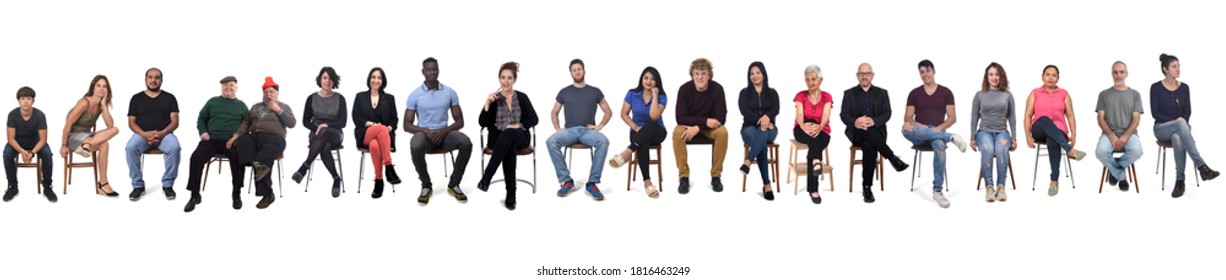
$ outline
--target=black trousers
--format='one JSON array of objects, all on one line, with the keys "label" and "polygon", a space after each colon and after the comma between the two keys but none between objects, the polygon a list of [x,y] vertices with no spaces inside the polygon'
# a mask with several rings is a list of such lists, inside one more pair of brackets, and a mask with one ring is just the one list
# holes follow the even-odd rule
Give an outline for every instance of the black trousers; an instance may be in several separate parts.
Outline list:
[{"label": "black trousers", "polygon": [[508,193],[513,193],[516,189],[516,171],[517,151],[529,145],[530,139],[529,132],[522,129],[505,129],[499,136],[492,145],[492,153],[491,160],[487,166],[480,182],[486,184],[490,182],[499,165],[503,166],[504,180]]},{"label": "black trousers", "polygon": [[651,179],[649,170],[650,156],[650,147],[656,145],[660,145],[665,139],[668,134],[667,130],[656,122],[648,120],[645,125],[641,127],[639,131],[631,131],[630,137],[631,143],[628,148],[635,153],[641,173],[643,174],[644,181],[648,181]]},{"label": "black trousers", "polygon": [[[231,157],[233,166],[237,162],[239,166],[250,165],[256,162],[272,168],[277,156],[281,155],[286,148],[286,141],[282,136],[274,134],[262,133],[253,133],[239,137],[232,148],[237,156]],[[273,195],[271,172],[270,175],[256,181],[255,186],[257,195]],[[240,169],[237,176],[241,180],[243,171]],[[330,151],[325,154],[330,155]]]},{"label": "black trousers", "polygon": [[866,130],[852,129],[847,132],[848,139],[855,145],[861,147],[862,155],[862,167],[863,171],[862,176],[863,186],[872,186],[877,160],[878,153],[886,160],[892,160],[897,158],[893,151],[887,144],[887,135],[885,129],[872,129]]},{"label": "black trousers", "polygon": [[201,185],[201,181],[206,164],[217,155],[223,155],[232,161],[229,163],[232,179],[233,193],[238,193],[244,184],[243,179],[243,173],[244,169],[243,165],[234,160],[236,156],[233,149],[226,149],[226,142],[230,139],[211,139],[208,141],[200,141],[191,155],[189,163],[189,177],[187,185],[188,190],[194,192],[199,192]]},{"label": "black trousers", "polygon": [[819,172],[814,172],[814,167],[813,160],[822,160],[824,161],[822,151],[826,149],[830,142],[831,138],[829,134],[821,131],[816,137],[812,137],[807,134],[798,126],[793,128],[794,139],[807,145],[808,151],[806,156],[807,192],[818,192],[820,180],[818,178]]}]

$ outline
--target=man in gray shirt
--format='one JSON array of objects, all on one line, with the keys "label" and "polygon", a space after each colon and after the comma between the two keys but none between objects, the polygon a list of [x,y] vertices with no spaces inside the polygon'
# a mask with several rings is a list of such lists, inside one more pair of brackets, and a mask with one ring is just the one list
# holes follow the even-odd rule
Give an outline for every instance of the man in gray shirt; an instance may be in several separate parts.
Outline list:
[{"label": "man in gray shirt", "polygon": [[[601,202],[604,198],[596,184],[600,182],[605,159],[609,141],[600,131],[607,124],[611,117],[611,109],[599,88],[585,84],[585,65],[581,59],[573,59],[569,66],[573,84],[562,89],[557,96],[551,114],[552,124],[557,132],[549,137],[547,141],[549,152],[556,174],[561,185],[557,194],[560,198],[567,196],[574,187],[574,182],[570,175],[569,169],[564,159],[562,148],[575,144],[583,144],[591,147],[594,151],[588,179],[585,185],[585,190],[594,199]],[[596,125],[595,114],[597,104],[604,114],[600,123]],[[565,129],[559,125],[559,112],[565,107]]]},{"label": "man in gray shirt", "polygon": [[[1140,93],[1124,84],[1128,74],[1126,65],[1122,61],[1118,61],[1113,64],[1111,73],[1114,81],[1114,86],[1103,91],[1099,94],[1096,108],[1098,124],[1103,133],[1099,140],[1096,152],[1096,156],[1110,172],[1108,182],[1112,185],[1118,185],[1121,191],[1127,191],[1129,187],[1125,171],[1132,164],[1142,156],[1142,145],[1136,131],[1143,109]],[[1117,159],[1113,157],[1113,152],[1123,152],[1123,156]]]}]

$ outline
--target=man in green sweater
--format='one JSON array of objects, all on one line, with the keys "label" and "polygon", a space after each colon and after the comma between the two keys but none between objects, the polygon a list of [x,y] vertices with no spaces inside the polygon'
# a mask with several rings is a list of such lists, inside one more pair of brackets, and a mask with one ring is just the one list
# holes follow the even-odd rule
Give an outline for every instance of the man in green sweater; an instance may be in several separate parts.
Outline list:
[{"label": "man in green sweater", "polygon": [[[236,131],[240,123],[248,113],[248,107],[240,100],[236,99],[237,85],[236,77],[228,76],[221,80],[221,96],[210,98],[200,111],[197,124],[200,140],[195,151],[191,155],[189,168],[189,178],[187,188],[192,194],[184,210],[191,213],[201,201],[200,193],[201,179],[206,164],[217,155],[224,155],[229,158],[235,158],[234,150],[227,148],[227,142]],[[243,186],[243,166],[239,164],[230,164],[233,189],[232,196],[238,206],[240,190]]]}]

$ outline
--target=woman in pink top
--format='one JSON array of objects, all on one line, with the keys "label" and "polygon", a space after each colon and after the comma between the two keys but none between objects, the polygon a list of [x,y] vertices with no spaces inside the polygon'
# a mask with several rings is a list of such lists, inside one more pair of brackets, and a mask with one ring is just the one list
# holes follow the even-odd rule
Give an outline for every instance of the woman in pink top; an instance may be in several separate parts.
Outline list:
[{"label": "woman in pink top", "polygon": [[1025,112],[1027,144],[1030,148],[1036,148],[1036,141],[1043,141],[1047,146],[1051,170],[1050,178],[1051,182],[1048,191],[1049,197],[1058,194],[1058,181],[1061,158],[1058,157],[1063,149],[1070,158],[1077,160],[1084,158],[1085,153],[1072,148],[1076,140],[1076,123],[1071,99],[1067,91],[1055,85],[1059,79],[1059,69],[1053,65],[1048,65],[1044,69],[1042,74],[1044,85],[1033,90],[1027,100]]},{"label": "woman in pink top", "polygon": [[810,65],[805,68],[804,74],[807,90],[798,92],[793,99],[795,106],[796,115],[795,126],[793,130],[794,138],[798,141],[808,145],[808,153],[806,159],[808,173],[807,178],[807,190],[810,194],[813,203],[820,204],[821,198],[818,191],[820,180],[816,177],[821,174],[822,162],[822,151],[826,149],[830,141],[830,134],[829,119],[833,100],[830,94],[820,89],[823,80],[820,67],[816,65]]}]

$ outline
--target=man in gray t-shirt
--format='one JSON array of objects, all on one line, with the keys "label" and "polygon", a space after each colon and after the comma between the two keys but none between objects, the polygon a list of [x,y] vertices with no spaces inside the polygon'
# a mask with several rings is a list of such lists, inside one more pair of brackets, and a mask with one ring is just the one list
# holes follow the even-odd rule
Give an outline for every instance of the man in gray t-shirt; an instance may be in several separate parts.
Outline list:
[{"label": "man in gray t-shirt", "polygon": [[[1097,157],[1109,171],[1110,176],[1108,182],[1112,185],[1118,185],[1122,191],[1127,191],[1129,187],[1126,175],[1126,169],[1142,156],[1142,145],[1136,131],[1143,109],[1140,93],[1124,84],[1128,74],[1126,65],[1120,61],[1116,61],[1112,66],[1112,77],[1114,81],[1114,86],[1103,91],[1099,94],[1096,108],[1098,123],[1103,132],[1099,140],[1096,152]],[[1113,152],[1122,152],[1123,156],[1117,159],[1113,157]]]},{"label": "man in gray t-shirt", "polygon": [[[603,196],[596,184],[600,182],[603,165],[607,153],[608,139],[599,131],[607,124],[611,117],[611,110],[603,94],[598,88],[585,84],[585,67],[583,61],[579,59],[573,59],[569,66],[573,84],[562,89],[557,96],[551,114],[552,124],[557,132],[549,137],[547,141],[548,150],[557,176],[561,186],[558,192],[558,197],[564,197],[570,193],[574,187],[574,181],[570,176],[569,167],[564,159],[563,148],[575,144],[589,145],[593,151],[589,177],[585,186],[585,191],[597,201],[604,200]],[[597,104],[603,112],[603,117],[598,125],[595,121],[595,113]],[[565,128],[559,125],[559,113],[565,108]]]}]

